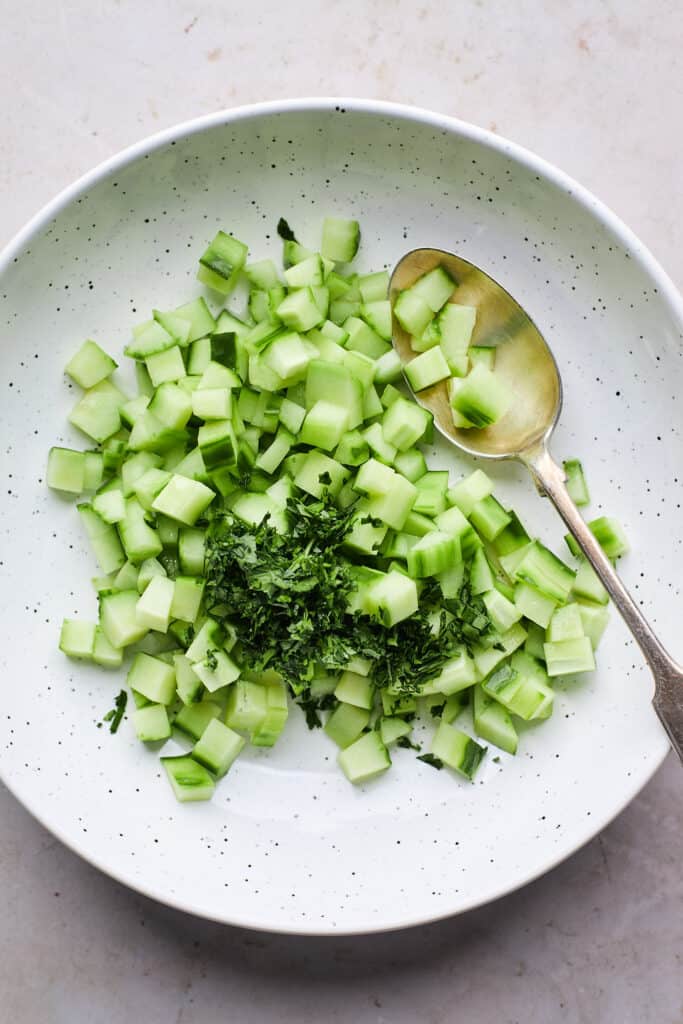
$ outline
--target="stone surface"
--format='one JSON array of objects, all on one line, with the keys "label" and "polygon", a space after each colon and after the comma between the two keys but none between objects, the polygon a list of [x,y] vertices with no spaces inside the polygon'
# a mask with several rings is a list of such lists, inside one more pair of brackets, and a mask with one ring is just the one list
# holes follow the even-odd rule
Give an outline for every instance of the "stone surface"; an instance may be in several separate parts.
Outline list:
[{"label": "stone surface", "polygon": [[[400,0],[261,3],[252,12],[234,3],[152,0],[148,3],[27,0],[4,10],[0,49],[0,88],[6,99],[0,172],[0,241],[6,240],[43,202],[93,164],[153,130],[222,107],[282,96],[334,94],[376,97],[426,106],[473,121],[525,144],[578,178],[617,211],[653,250],[679,286],[683,280],[678,234],[683,217],[680,44],[683,15],[674,0],[608,2],[519,0],[507,5],[462,0],[457,6]],[[679,1024],[683,1019],[683,809],[680,768],[671,758],[643,793],[600,837],[543,879],[504,900],[459,918],[418,930],[354,939],[293,939],[229,929],[189,918],[135,895],[93,870],[44,831],[4,790],[0,792],[0,880],[5,896],[0,933],[0,1021],[113,1024],[133,1019],[193,1024],[229,1019],[245,1024],[269,1021],[440,1024],[465,1017],[472,1022]]]}]

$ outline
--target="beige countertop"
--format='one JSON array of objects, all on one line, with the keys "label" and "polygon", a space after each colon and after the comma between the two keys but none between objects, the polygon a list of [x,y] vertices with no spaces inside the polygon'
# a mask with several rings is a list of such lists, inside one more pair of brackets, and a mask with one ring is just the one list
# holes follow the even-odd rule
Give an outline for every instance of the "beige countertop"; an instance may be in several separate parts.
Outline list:
[{"label": "beige countertop", "polygon": [[[453,3],[395,0],[264,1],[252,7],[220,0],[97,0],[30,1],[5,6],[0,44],[0,80],[5,98],[0,186],[0,241],[5,241],[55,192],[114,151],[166,126],[222,107],[285,96],[332,95],[375,97],[429,107],[477,123],[527,146],[579,179],[618,213],[652,250],[679,286],[683,284],[679,226],[683,221],[681,109],[683,10],[672,0],[605,2],[601,0],[459,0]],[[0,881],[5,897],[0,932],[0,1020],[22,1024],[116,1024],[133,1019],[171,1024],[352,1022],[356,1024],[438,1024],[459,1019],[485,1023],[678,1024],[683,1020],[683,810],[681,770],[671,757],[638,799],[596,840],[541,880],[504,900],[459,918],[418,930],[357,939],[292,939],[226,928],[181,915],[129,892],[80,860],[45,831],[0,787]]]}]

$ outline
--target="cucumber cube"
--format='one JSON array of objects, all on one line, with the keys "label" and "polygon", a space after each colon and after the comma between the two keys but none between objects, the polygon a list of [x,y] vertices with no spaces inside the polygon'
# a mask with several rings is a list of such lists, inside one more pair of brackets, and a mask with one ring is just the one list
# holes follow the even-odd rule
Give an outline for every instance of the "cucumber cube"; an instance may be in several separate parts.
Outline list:
[{"label": "cucumber cube", "polygon": [[400,379],[402,372],[402,363],[400,357],[396,351],[392,348],[375,361],[375,370],[374,379],[377,384],[388,384]]},{"label": "cucumber cube", "polygon": [[408,736],[412,731],[412,724],[400,718],[383,717],[380,722],[380,736],[384,745],[388,747],[403,737]]},{"label": "cucumber cube", "polygon": [[508,387],[481,363],[480,363],[465,377],[459,387],[452,392],[451,403],[452,409],[467,421],[471,426],[482,429],[498,421],[509,409],[513,397]]},{"label": "cucumber cube", "polygon": [[341,702],[367,710],[371,710],[374,702],[374,688],[368,677],[347,670],[343,672],[337,684],[334,692],[337,699]]},{"label": "cucumber cube", "polygon": [[310,287],[303,287],[292,292],[277,306],[276,315],[285,325],[296,331],[305,332],[325,321],[325,316],[316,302],[315,297]]},{"label": "cucumber cube", "polygon": [[578,604],[572,603],[555,610],[551,618],[547,630],[547,640],[553,642],[577,639],[584,636],[583,622]]},{"label": "cucumber cube", "polygon": [[357,286],[363,303],[369,303],[377,301],[385,300],[389,289],[389,275],[387,271],[381,271],[359,276],[357,280]]},{"label": "cucumber cube", "polygon": [[521,582],[516,585],[514,600],[517,607],[523,616],[544,629],[546,629],[557,606],[556,601],[544,595],[527,583]]},{"label": "cucumber cube", "polygon": [[181,348],[177,345],[158,353],[148,356],[145,361],[146,367],[153,385],[155,388],[166,382],[175,382],[187,376]]},{"label": "cucumber cube", "polygon": [[66,366],[65,371],[72,380],[84,389],[91,388],[109,376],[117,368],[117,364],[94,340],[87,339]]},{"label": "cucumber cube", "polygon": [[327,734],[341,749],[345,749],[357,740],[369,723],[370,715],[369,711],[351,704],[340,703],[336,709],[332,712],[327,721],[324,729]]},{"label": "cucumber cube", "polygon": [[198,617],[204,590],[205,581],[201,578],[190,576],[176,576],[174,583],[174,591],[170,610],[171,618],[192,622]]},{"label": "cucumber cube", "polygon": [[464,732],[441,720],[431,743],[431,753],[445,764],[462,775],[469,780],[473,778],[487,749],[481,746]]},{"label": "cucumber cube", "polygon": [[583,558],[577,570],[572,589],[573,594],[577,597],[603,605],[608,603],[609,597],[608,593],[587,559]]},{"label": "cucumber cube", "polygon": [[286,689],[281,683],[275,682],[266,686],[266,712],[256,728],[251,733],[250,738],[252,745],[267,747],[273,746],[285,727],[288,717],[288,706]]},{"label": "cucumber cube", "polygon": [[213,692],[234,682],[240,676],[240,668],[223,650],[208,650],[206,657],[200,661],[192,663],[192,670],[201,681],[209,692]]},{"label": "cucumber cube", "polygon": [[52,489],[72,494],[81,494],[85,489],[85,453],[61,447],[52,447],[49,452],[47,474],[47,484]]},{"label": "cucumber cube", "polygon": [[467,477],[448,490],[448,499],[451,504],[457,506],[465,516],[469,516],[476,503],[493,493],[493,481],[481,470],[476,470]]},{"label": "cucumber cube", "polygon": [[95,629],[95,635],[92,653],[92,659],[94,663],[106,668],[117,668],[121,666],[123,659],[123,653],[122,649],[114,647],[107,638],[102,627],[98,625]]},{"label": "cucumber cube", "polygon": [[577,604],[579,610],[584,633],[590,639],[593,649],[596,649],[607,625],[609,620],[609,611],[605,606],[582,603]]},{"label": "cucumber cube", "polygon": [[476,320],[476,307],[448,303],[439,315],[440,345],[452,374],[459,377],[465,377],[468,367],[468,350]]},{"label": "cucumber cube", "polygon": [[91,660],[95,641],[95,624],[69,619],[65,619],[62,624],[59,643],[60,650],[69,657],[78,660]]},{"label": "cucumber cube", "polygon": [[181,802],[209,800],[212,796],[215,788],[214,779],[207,769],[189,756],[182,755],[171,757],[162,757],[161,761],[166,771],[177,800]]},{"label": "cucumber cube", "polygon": [[406,289],[398,294],[394,302],[393,309],[394,316],[407,333],[417,337],[421,336],[433,317],[433,311],[426,301],[410,289]]},{"label": "cucumber cube", "polygon": [[479,686],[475,686],[473,690],[473,724],[478,736],[510,754],[516,754],[518,743],[518,736],[510,714],[505,708],[490,696]]},{"label": "cucumber cube", "polygon": [[226,724],[235,729],[247,731],[251,733],[256,731],[264,719],[268,709],[266,687],[258,683],[247,680],[238,679],[231,688],[228,699],[225,718]]},{"label": "cucumber cube", "polygon": [[220,704],[207,700],[182,706],[174,718],[173,725],[194,740],[199,740],[211,720],[219,717],[221,712]]},{"label": "cucumber cube", "polygon": [[200,576],[204,572],[205,550],[205,534],[201,529],[183,528],[178,531],[178,556],[181,572],[187,575]]},{"label": "cucumber cube", "polygon": [[202,682],[194,671],[192,663],[184,654],[177,653],[172,656],[176,679],[176,691],[183,704],[190,705],[200,700],[203,688]]},{"label": "cucumber cube", "polygon": [[456,283],[444,267],[438,266],[421,276],[411,287],[411,292],[423,299],[434,313],[438,312],[444,305],[455,291]]},{"label": "cucumber cube", "polygon": [[232,392],[226,388],[213,388],[197,389],[192,393],[191,404],[191,411],[197,417],[204,420],[219,420],[228,419],[232,412]]},{"label": "cucumber cube", "polygon": [[515,603],[509,600],[496,588],[483,594],[483,601],[493,625],[498,632],[504,633],[521,618],[522,613]]},{"label": "cucumber cube", "polygon": [[413,447],[423,436],[431,421],[431,414],[413,402],[400,398],[385,411],[382,421],[382,431],[385,440],[400,452],[404,452]]},{"label": "cucumber cube", "polygon": [[132,722],[137,738],[144,742],[156,742],[170,738],[171,730],[167,710],[164,705],[151,703],[134,711],[132,715]]},{"label": "cucumber cube", "polygon": [[338,757],[338,762],[348,780],[357,785],[382,773],[391,766],[391,759],[387,749],[377,731],[373,731],[363,735],[341,751]]},{"label": "cucumber cube", "polygon": [[136,642],[144,637],[147,632],[147,628],[139,623],[136,616],[136,609],[139,596],[137,590],[130,590],[106,593],[100,594],[100,623],[107,639],[116,648],[122,648]]},{"label": "cucumber cube", "polygon": [[95,441],[101,444],[118,431],[121,427],[120,408],[125,402],[125,398],[117,388],[110,384],[108,380],[102,380],[84,393],[80,400],[70,413],[68,418],[70,423],[75,426]]},{"label": "cucumber cube", "polygon": [[575,578],[575,573],[541,543],[537,541],[524,550],[523,556],[513,573],[515,578],[530,584],[543,594],[559,603],[564,603],[570,594]]},{"label": "cucumber cube", "polygon": [[413,578],[422,578],[439,574],[443,572],[453,564],[461,560],[459,544],[456,538],[440,531],[434,530],[420,538],[408,553],[407,560],[408,571]]},{"label": "cucumber cube", "polygon": [[371,585],[367,594],[367,607],[370,613],[376,615],[386,627],[390,627],[415,613],[418,609],[418,597],[417,588],[414,580],[397,571],[391,571]]},{"label": "cucumber cube", "polygon": [[177,474],[172,476],[168,483],[159,494],[153,503],[153,509],[188,526],[193,526],[196,521],[214,499],[216,494],[208,487],[198,481]]},{"label": "cucumber cube", "polygon": [[[387,298],[370,301],[363,301],[360,308],[360,315],[365,322],[369,325],[378,336],[385,341],[390,341],[392,336],[391,304]],[[379,356],[385,353],[380,352]]]},{"label": "cucumber cube", "polygon": [[458,654],[446,661],[443,665],[439,674],[425,684],[422,689],[422,695],[441,694],[448,696],[462,691],[472,686],[478,680],[479,675],[473,660],[465,650],[461,650]]},{"label": "cucumber cube", "polygon": [[294,477],[294,481],[297,487],[316,498],[320,498],[326,490],[333,496],[337,495],[347,475],[347,470],[340,463],[318,451],[313,450],[306,453]]},{"label": "cucumber cube", "polygon": [[577,506],[584,506],[590,503],[590,496],[583,469],[582,464],[577,458],[563,461],[563,466],[566,477],[566,485],[568,493]]},{"label": "cucumber cube", "polygon": [[149,702],[167,705],[173,702],[175,695],[175,673],[173,665],[145,653],[137,653],[128,673],[127,680],[129,687],[146,698]]},{"label": "cucumber cube", "polygon": [[222,294],[228,294],[236,284],[239,272],[246,262],[248,247],[243,243],[221,230],[216,235],[199,260],[200,266],[197,276],[198,280]]},{"label": "cucumber cube", "polygon": [[350,262],[356,255],[360,242],[360,227],[358,221],[342,218],[326,217],[323,222],[321,253],[325,259],[343,263]]},{"label": "cucumber cube", "polygon": [[326,451],[330,451],[337,446],[348,426],[348,413],[344,408],[332,402],[321,399],[314,404],[308,412],[304,421],[299,438],[300,442],[320,448]]},{"label": "cucumber cube", "polygon": [[451,372],[445,357],[440,348],[435,347],[415,357],[406,365],[404,371],[411,388],[415,391],[419,391],[449,377]]},{"label": "cucumber cube", "polygon": [[595,670],[595,662],[591,640],[586,636],[578,638],[555,642],[545,642],[544,651],[548,675],[552,677],[559,675],[578,673]]},{"label": "cucumber cube", "polygon": [[223,777],[227,772],[245,745],[245,739],[218,719],[212,717],[192,750],[192,758],[206,767],[218,778]]}]

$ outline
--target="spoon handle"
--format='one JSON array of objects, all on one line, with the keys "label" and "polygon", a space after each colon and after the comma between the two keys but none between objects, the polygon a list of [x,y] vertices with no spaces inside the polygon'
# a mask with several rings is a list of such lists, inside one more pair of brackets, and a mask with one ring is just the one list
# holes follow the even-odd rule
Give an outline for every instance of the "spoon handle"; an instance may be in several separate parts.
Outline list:
[{"label": "spoon handle", "polygon": [[653,631],[575,506],[566,489],[564,472],[555,462],[546,448],[527,453],[524,460],[540,490],[551,500],[581,549],[592,565],[640,647],[653,673],[655,684],[653,705],[679,758],[683,761],[683,669],[668,654]]}]

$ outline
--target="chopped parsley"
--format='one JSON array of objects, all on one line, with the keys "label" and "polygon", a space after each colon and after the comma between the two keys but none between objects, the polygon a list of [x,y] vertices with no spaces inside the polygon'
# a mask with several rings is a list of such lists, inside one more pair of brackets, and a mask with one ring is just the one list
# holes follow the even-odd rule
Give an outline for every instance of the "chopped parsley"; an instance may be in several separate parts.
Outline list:
[{"label": "chopped parsley", "polygon": [[284,218],[280,217],[277,224],[277,233],[284,241],[296,241],[295,235],[288,223]]},{"label": "chopped parsley", "polygon": [[115,699],[115,707],[107,712],[103,717],[102,722],[109,722],[109,729],[110,733],[116,733],[126,710],[128,695],[126,691],[122,689]]},{"label": "chopped parsley", "polygon": [[416,759],[440,771],[443,767],[443,760],[430,753],[419,755]]},{"label": "chopped parsley", "polygon": [[[348,598],[357,586],[357,567],[343,555],[342,545],[356,515],[356,506],[339,509],[327,495],[318,500],[293,498],[287,502],[290,530],[283,535],[270,526],[267,517],[258,527],[243,522],[224,509],[213,512],[207,536],[205,600],[208,613],[232,626],[237,638],[239,660],[247,670],[277,669],[307,709],[307,717],[316,725],[317,709],[311,706],[309,684],[318,666],[328,671],[342,670],[355,655],[372,660],[374,685],[407,695],[419,692],[423,683],[434,677],[463,644],[469,646],[492,628],[481,598],[472,596],[466,581],[456,600],[444,602],[437,582],[424,584],[417,612],[389,628],[369,617],[348,611]],[[441,611],[434,627],[432,612]]]}]

